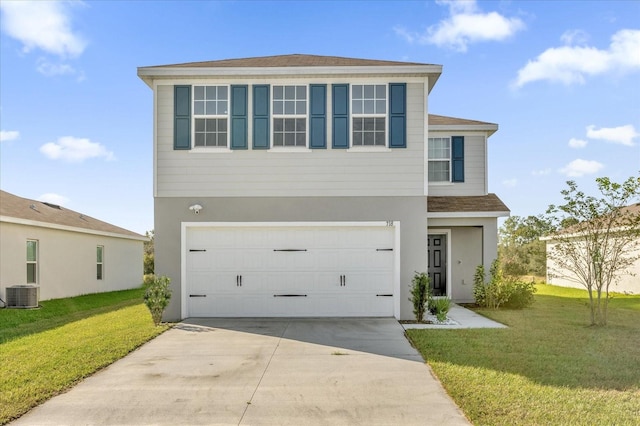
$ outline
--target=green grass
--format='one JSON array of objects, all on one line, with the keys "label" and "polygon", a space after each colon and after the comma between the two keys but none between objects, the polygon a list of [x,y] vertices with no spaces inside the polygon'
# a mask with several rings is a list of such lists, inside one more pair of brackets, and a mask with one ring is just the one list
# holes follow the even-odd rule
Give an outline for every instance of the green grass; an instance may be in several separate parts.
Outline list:
[{"label": "green grass", "polygon": [[475,310],[483,315],[508,325],[508,329],[437,330],[407,330],[408,335],[450,394],[475,425],[594,425],[598,424],[625,425],[640,425],[640,297],[615,294],[609,305],[609,325],[602,327],[590,327],[587,291],[538,284],[533,307],[522,310]]},{"label": "green grass", "polygon": [[144,343],[166,330],[168,326],[155,327],[148,310],[142,301],[143,289],[131,290],[41,302],[42,308],[34,310],[0,309],[0,362],[2,374],[0,378],[0,425],[18,417],[37,405],[69,388],[87,376],[121,358]]}]

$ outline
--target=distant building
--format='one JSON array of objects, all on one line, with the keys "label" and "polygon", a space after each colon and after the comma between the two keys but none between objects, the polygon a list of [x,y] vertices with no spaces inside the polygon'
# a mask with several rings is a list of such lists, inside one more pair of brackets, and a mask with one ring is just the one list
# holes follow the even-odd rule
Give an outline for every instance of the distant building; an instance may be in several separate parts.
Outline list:
[{"label": "distant building", "polygon": [[40,300],[44,300],[133,288],[142,284],[143,268],[143,245],[147,238],[141,235],[82,214],[53,204],[22,198],[0,190],[0,298],[6,301],[6,288],[15,285],[34,284],[40,286]]},{"label": "distant building", "polygon": [[[558,271],[554,261],[550,254],[554,249],[557,243],[554,241],[552,236],[542,238],[546,241],[547,261],[547,283],[554,285],[584,289],[584,286],[571,277],[576,276],[570,271],[560,270]],[[629,270],[630,274],[621,275],[617,281],[617,283],[609,288],[609,292],[614,292],[636,294],[640,294],[640,260],[639,258]],[[640,214],[640,203],[623,208],[633,214]],[[640,251],[640,244],[636,250]]]}]

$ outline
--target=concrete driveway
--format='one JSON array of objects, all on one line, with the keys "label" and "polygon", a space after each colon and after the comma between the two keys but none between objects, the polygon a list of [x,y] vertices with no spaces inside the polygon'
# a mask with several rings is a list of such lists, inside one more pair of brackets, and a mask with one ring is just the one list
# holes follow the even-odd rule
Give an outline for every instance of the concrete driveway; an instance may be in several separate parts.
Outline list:
[{"label": "concrete driveway", "polygon": [[368,319],[191,319],[182,323],[63,394],[52,399],[15,421],[14,425],[137,425],[141,424],[192,425],[261,425],[469,425],[468,421],[442,388],[420,356],[404,337],[401,325],[395,319]]}]

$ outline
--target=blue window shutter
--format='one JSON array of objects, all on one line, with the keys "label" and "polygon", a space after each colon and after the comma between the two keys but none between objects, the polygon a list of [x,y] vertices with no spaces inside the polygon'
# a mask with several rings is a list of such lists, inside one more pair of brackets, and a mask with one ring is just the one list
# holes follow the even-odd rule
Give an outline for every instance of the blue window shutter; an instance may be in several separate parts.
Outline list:
[{"label": "blue window shutter", "polygon": [[253,149],[268,149],[270,137],[269,128],[269,123],[270,85],[253,85]]},{"label": "blue window shutter", "polygon": [[406,148],[406,83],[391,83],[389,86],[389,148]]},{"label": "blue window shutter", "polygon": [[452,182],[464,182],[464,136],[452,136]]},{"label": "blue window shutter", "polygon": [[349,84],[332,84],[332,112],[333,116],[332,129],[332,148],[349,148]]},{"label": "blue window shutter", "polygon": [[322,149],[326,148],[326,85],[310,85],[310,144],[310,148],[315,149]]},{"label": "blue window shutter", "polygon": [[247,85],[235,85],[231,87],[231,149],[248,149],[247,134]]},{"label": "blue window shutter", "polygon": [[191,86],[180,86],[176,85],[174,88],[174,150],[189,150],[191,147],[191,129]]}]

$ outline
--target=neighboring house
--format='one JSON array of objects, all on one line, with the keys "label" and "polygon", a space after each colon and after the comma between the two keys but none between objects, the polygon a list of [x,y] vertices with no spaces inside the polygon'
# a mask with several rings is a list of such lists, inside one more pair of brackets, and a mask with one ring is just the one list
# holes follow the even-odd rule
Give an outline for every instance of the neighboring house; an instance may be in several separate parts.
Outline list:
[{"label": "neighboring house", "polygon": [[[550,236],[541,238],[546,242],[547,264],[547,283],[559,286],[585,289],[584,285],[577,281],[577,277],[573,272],[558,267],[551,254],[555,248],[557,242],[554,241],[553,236]],[[639,240],[634,249],[629,252],[630,256],[638,257],[632,266],[628,269],[627,273],[621,273],[618,278],[617,282],[609,288],[609,292],[614,292],[634,294],[640,294],[640,242]],[[627,212],[631,214],[640,215],[640,203],[622,208]]]},{"label": "neighboring house", "polygon": [[35,284],[39,286],[40,300],[44,300],[133,288],[141,285],[143,273],[143,245],[147,238],[143,236],[54,204],[22,198],[0,190],[0,298],[6,301],[6,288],[15,285]]},{"label": "neighboring house", "polygon": [[472,301],[472,278],[478,263],[488,267],[497,254],[497,218],[510,212],[496,196],[488,193],[487,162],[487,138],[498,129],[495,124],[427,114],[428,96],[441,73],[441,65],[305,55],[286,55],[138,68],[138,76],[153,90],[154,126],[155,273],[171,277],[173,297],[164,317],[174,320],[187,317],[356,316],[392,316],[402,319],[413,318],[409,287],[415,272],[428,271],[436,294],[450,296],[455,301]]}]

